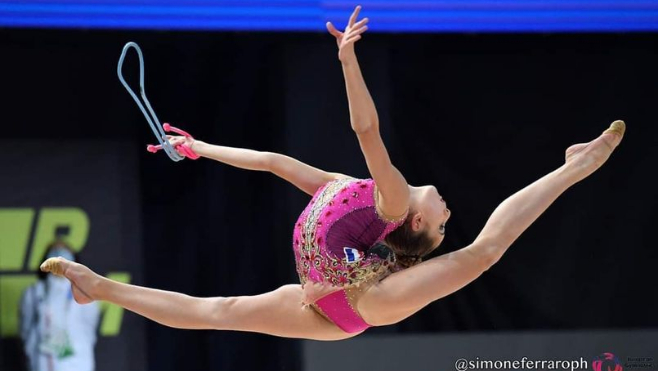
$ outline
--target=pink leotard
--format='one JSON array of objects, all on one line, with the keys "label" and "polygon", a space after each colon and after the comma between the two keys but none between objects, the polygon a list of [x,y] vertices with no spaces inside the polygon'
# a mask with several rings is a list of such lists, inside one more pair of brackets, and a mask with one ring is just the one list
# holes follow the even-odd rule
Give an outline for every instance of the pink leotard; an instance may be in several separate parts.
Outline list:
[{"label": "pink leotard", "polygon": [[293,248],[295,255],[297,269],[302,285],[309,281],[328,284],[342,288],[314,302],[313,307],[343,330],[349,333],[360,332],[370,327],[353,308],[346,290],[364,282],[381,279],[393,269],[395,262],[394,254],[390,254],[386,257],[368,253],[368,249],[385,238],[391,232],[404,222],[406,214],[387,221],[377,209],[377,199],[375,183],[372,179],[356,179],[350,178],[331,181],[318,190],[296,223],[293,235]]}]

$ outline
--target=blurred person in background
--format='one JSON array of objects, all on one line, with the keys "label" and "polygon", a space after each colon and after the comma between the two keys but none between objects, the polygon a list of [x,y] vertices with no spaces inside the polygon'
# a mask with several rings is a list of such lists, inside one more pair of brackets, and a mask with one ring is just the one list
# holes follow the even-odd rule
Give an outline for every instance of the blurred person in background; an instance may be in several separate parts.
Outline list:
[{"label": "blurred person in background", "polygon": [[[20,335],[23,345],[27,371],[93,371],[95,367],[95,358],[94,349],[96,342],[100,311],[98,304],[86,305],[77,304],[73,298],[70,283],[64,278],[38,271],[38,281],[23,292],[20,303]],[[79,261],[77,254],[60,238],[47,247],[44,258],[62,257],[74,261]]]}]

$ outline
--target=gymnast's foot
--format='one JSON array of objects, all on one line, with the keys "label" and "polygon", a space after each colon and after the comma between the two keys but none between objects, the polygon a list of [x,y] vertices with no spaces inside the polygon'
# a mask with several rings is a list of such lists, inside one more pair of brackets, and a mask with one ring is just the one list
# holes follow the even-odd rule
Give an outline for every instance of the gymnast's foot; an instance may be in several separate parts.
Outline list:
[{"label": "gymnast's foot", "polygon": [[565,157],[565,162],[567,166],[575,170],[579,181],[590,175],[604,164],[617,146],[622,142],[626,127],[624,121],[618,120],[612,123],[609,128],[602,133],[599,137],[588,143],[583,143],[572,145],[566,150]]},{"label": "gymnast's foot", "polygon": [[67,260],[61,257],[50,258],[41,264],[40,269],[45,272],[49,272],[55,275],[67,278],[71,283],[73,296],[76,302],[80,304],[87,304],[97,299],[95,293],[101,278],[86,266]]}]

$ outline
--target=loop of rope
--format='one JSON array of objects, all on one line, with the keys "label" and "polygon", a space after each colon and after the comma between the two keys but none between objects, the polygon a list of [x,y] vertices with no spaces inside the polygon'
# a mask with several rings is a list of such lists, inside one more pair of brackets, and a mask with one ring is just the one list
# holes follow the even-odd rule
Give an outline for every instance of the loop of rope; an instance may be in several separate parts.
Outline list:
[{"label": "loop of rope", "polygon": [[[150,126],[162,148],[173,161],[179,161],[185,158],[178,154],[166,138],[166,135],[159,121],[146,96],[144,84],[144,64],[142,52],[139,46],[134,42],[128,42],[124,47],[117,66],[117,73],[121,82],[137,104]],[[134,48],[138,54],[140,69],[140,94],[148,110],[148,114],[144,106],[135,93],[129,86],[123,77],[122,70],[125,58],[127,53],[130,48]]]}]

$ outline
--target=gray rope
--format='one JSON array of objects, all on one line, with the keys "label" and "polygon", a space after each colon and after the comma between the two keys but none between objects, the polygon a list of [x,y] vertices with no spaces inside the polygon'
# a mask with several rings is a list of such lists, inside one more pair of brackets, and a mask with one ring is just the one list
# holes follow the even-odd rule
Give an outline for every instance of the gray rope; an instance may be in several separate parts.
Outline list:
[{"label": "gray rope", "polygon": [[[158,141],[171,160],[176,161],[184,160],[184,156],[179,155],[166,138],[166,135],[159,121],[146,96],[144,81],[144,64],[142,52],[139,46],[134,42],[128,42],[124,47],[117,66],[117,73],[121,82],[137,104],[150,126]],[[129,86],[123,77],[122,70],[126,54],[131,47],[135,49],[139,57],[140,71],[140,94],[148,109],[148,113],[144,106],[135,93]]]}]

